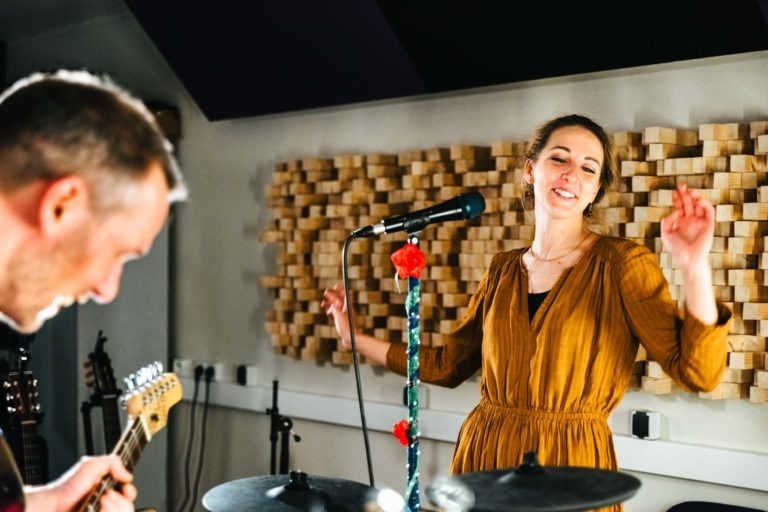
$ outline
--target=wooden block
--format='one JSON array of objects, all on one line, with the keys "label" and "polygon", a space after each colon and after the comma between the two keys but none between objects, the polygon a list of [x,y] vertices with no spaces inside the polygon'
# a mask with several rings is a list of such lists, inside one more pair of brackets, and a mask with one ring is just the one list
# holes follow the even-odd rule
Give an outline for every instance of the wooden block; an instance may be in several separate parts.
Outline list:
[{"label": "wooden block", "polygon": [[642,161],[637,161],[621,160],[620,174],[622,177],[641,176],[656,175],[656,169],[657,167],[656,162]]},{"label": "wooden block", "polygon": [[742,177],[741,182],[741,188],[747,189],[756,188],[760,186],[768,184],[768,175],[764,172],[754,172],[752,173],[734,173],[734,175],[739,175]]},{"label": "wooden block", "polygon": [[733,236],[736,237],[753,238],[762,237],[768,235],[768,221],[765,220],[761,221],[738,221],[734,223],[734,229]]},{"label": "wooden block", "polygon": [[660,236],[660,224],[655,222],[629,222],[625,224],[625,236],[629,238],[643,238],[656,237]]},{"label": "wooden block", "polygon": [[742,205],[721,204],[719,205],[715,205],[715,218],[716,222],[735,221],[743,219],[743,210]]},{"label": "wooden block", "polygon": [[660,127],[647,127],[643,132],[643,144],[660,143],[666,144],[685,145],[690,146],[698,144],[698,130],[682,129],[667,127]]},{"label": "wooden block", "polygon": [[711,141],[715,140],[719,141],[745,139],[750,138],[750,125],[747,123],[724,123],[722,124],[703,124],[699,125],[699,129],[698,138],[703,141]]},{"label": "wooden block", "polygon": [[655,395],[668,394],[672,392],[673,382],[671,378],[661,378],[659,379],[646,376],[642,376],[641,381],[641,390]]},{"label": "wooden block", "polygon": [[710,392],[699,392],[698,397],[706,399],[728,399],[732,400],[748,398],[749,394],[750,383],[739,383],[721,382]]},{"label": "wooden block", "polygon": [[701,151],[700,146],[692,146],[675,144],[653,143],[647,146],[646,159],[650,161],[656,161],[671,158],[701,156]]},{"label": "wooden block", "polygon": [[643,176],[633,176],[631,180],[631,188],[632,192],[646,192],[662,188],[675,188],[675,177]]},{"label": "wooden block", "polygon": [[498,141],[491,144],[491,156],[496,157],[506,156],[511,157],[520,157],[524,155],[526,143],[525,142],[503,141]]},{"label": "wooden block", "polygon": [[765,337],[756,335],[741,335],[729,334],[726,339],[729,352],[764,352],[767,350]]},{"label": "wooden block", "polygon": [[754,377],[754,384],[759,387],[764,389],[768,389],[768,370],[756,370]]},{"label": "wooden block", "polygon": [[615,146],[638,146],[642,145],[643,141],[643,132],[623,131],[621,132],[617,132],[613,134],[613,141]]},{"label": "wooden block", "polygon": [[645,146],[615,146],[615,152],[618,160],[622,161],[625,160],[641,160],[645,159],[646,155],[646,151]]},{"label": "wooden block", "polygon": [[655,361],[646,361],[645,376],[657,379],[666,378],[670,378],[668,374],[665,373],[659,363]]},{"label": "wooden block", "polygon": [[397,167],[398,159],[398,155],[394,154],[375,153],[366,155],[367,165],[382,166],[386,167],[391,166]]},{"label": "wooden block", "polygon": [[756,141],[754,149],[754,153],[757,155],[763,155],[768,154],[768,134],[760,135],[755,139]]},{"label": "wooden block", "polygon": [[754,286],[762,283],[763,271],[758,269],[730,269],[728,272],[728,284],[732,286]]},{"label": "wooden block", "polygon": [[460,158],[454,160],[455,172],[460,173],[489,170],[493,169],[495,165],[492,160],[486,159],[468,159]]},{"label": "wooden block", "polygon": [[753,203],[745,203],[743,206],[743,219],[746,220],[762,221],[768,218],[768,202],[757,202]]},{"label": "wooden block", "polygon": [[450,160],[450,148],[440,147],[436,147],[427,150],[426,155],[427,161],[433,162],[444,161]]},{"label": "wooden block", "polygon": [[765,155],[755,155],[747,154],[745,155],[735,154],[730,156],[729,167],[730,172],[766,172],[766,159]]},{"label": "wooden block", "polygon": [[648,222],[652,223],[659,222],[673,211],[671,207],[653,206],[648,206],[646,207],[635,207],[633,210],[633,218],[635,222]]},{"label": "wooden block", "polygon": [[751,386],[749,392],[749,398],[750,402],[754,403],[763,404],[768,404],[768,389],[760,388],[756,386]]},{"label": "wooden block", "polygon": [[749,153],[753,152],[753,142],[750,140],[715,141],[704,141],[702,144],[702,157],[711,157],[737,155]]},{"label": "wooden block", "polygon": [[482,146],[458,144],[452,144],[450,147],[450,159],[453,160],[461,159],[482,160],[489,160],[491,156],[491,146]]},{"label": "wooden block", "polygon": [[657,162],[658,175],[679,175],[702,174],[718,172],[727,172],[729,159],[723,156],[711,155],[705,155],[703,156],[677,158],[670,158]]},{"label": "wooden block", "polygon": [[768,121],[753,121],[749,123],[750,127],[750,138],[755,139],[760,135],[768,133]]},{"label": "wooden block", "polygon": [[751,369],[739,369],[728,367],[726,367],[721,378],[721,382],[742,383],[752,383],[755,375],[755,370]]},{"label": "wooden block", "polygon": [[398,166],[409,166],[414,162],[421,161],[425,160],[425,150],[411,150],[398,154],[397,163]]},{"label": "wooden block", "polygon": [[500,156],[495,158],[495,163],[496,169],[503,170],[513,170],[522,166],[522,161],[521,157]]},{"label": "wooden block", "polygon": [[768,302],[764,302],[762,303],[744,303],[742,309],[742,318],[749,320],[760,320],[764,318],[768,318]]},{"label": "wooden block", "polygon": [[644,192],[620,192],[610,191],[607,192],[601,205],[612,206],[618,206],[630,208],[649,205],[649,194]]},{"label": "wooden block", "polygon": [[728,352],[728,366],[737,369],[760,369],[764,368],[765,360],[765,352]]},{"label": "wooden block", "polygon": [[768,203],[768,186],[760,186],[758,190],[757,199],[758,202],[763,203]]},{"label": "wooden block", "polygon": [[733,300],[740,302],[768,302],[768,287],[764,286],[754,286],[746,287],[736,286],[734,290]]},{"label": "wooden block", "polygon": [[711,392],[699,392],[698,394],[699,398],[706,399],[736,399],[747,398],[749,395],[749,391],[750,383],[729,383],[725,382],[719,384]]}]

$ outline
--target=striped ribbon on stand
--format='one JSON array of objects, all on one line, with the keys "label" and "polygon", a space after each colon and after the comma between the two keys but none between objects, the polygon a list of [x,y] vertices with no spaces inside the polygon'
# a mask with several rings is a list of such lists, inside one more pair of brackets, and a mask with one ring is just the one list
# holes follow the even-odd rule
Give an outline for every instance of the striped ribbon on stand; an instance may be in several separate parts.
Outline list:
[{"label": "striped ribbon on stand", "polygon": [[393,253],[391,259],[397,270],[397,278],[408,278],[408,293],[405,304],[407,317],[408,333],[407,356],[407,380],[406,389],[408,413],[407,426],[407,435],[403,436],[407,442],[407,459],[406,464],[407,476],[405,500],[407,512],[416,512],[420,510],[419,487],[419,457],[420,453],[419,442],[419,367],[420,321],[419,309],[420,297],[420,275],[425,265],[426,259],[418,246],[419,240],[418,235],[410,233],[408,243]]}]

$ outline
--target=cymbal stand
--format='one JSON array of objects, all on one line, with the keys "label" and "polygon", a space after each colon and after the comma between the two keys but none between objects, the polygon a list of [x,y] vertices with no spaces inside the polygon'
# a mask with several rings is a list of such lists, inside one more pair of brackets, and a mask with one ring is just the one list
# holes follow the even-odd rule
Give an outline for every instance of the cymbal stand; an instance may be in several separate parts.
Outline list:
[{"label": "cymbal stand", "polygon": [[270,435],[271,450],[270,467],[270,474],[273,475],[277,474],[277,449],[278,437],[280,441],[279,474],[288,474],[289,456],[289,441],[292,436],[296,442],[301,442],[301,438],[292,430],[293,422],[289,417],[280,415],[278,405],[278,381],[273,379],[273,386],[272,407],[267,409],[266,413],[270,415],[271,420]]}]

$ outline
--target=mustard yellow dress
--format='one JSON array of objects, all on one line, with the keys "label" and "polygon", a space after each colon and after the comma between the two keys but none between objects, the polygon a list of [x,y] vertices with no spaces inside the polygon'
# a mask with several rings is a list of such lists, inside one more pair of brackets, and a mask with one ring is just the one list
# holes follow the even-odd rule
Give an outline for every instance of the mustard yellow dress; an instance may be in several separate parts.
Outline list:
[{"label": "mustard yellow dress", "polygon": [[[727,359],[726,340],[732,312],[718,302],[719,318],[715,326],[706,326],[690,315],[684,315],[671,298],[666,280],[652,251],[629,240],[615,237],[602,237],[554,284],[530,322],[528,311],[528,275],[521,258],[526,248],[495,255],[469,304],[467,314],[443,347],[420,347],[420,380],[455,388],[482,367],[480,387],[481,400],[464,421],[458,437],[451,468],[453,474],[519,466],[525,452],[535,451],[544,466],[582,466],[616,470],[617,463],[607,418],[618,405],[628,385],[639,345],[685,390],[710,390],[717,385]],[[386,356],[389,369],[406,375],[406,344],[393,343]]]}]

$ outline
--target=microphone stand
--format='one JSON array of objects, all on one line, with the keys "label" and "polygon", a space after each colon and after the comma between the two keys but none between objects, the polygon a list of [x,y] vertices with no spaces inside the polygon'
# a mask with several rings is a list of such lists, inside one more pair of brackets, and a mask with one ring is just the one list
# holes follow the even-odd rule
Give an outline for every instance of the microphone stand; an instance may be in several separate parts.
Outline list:
[{"label": "microphone stand", "polygon": [[[420,319],[419,311],[420,295],[420,278],[408,274],[408,293],[405,304],[406,308],[408,331],[407,356],[407,382],[406,387],[408,414],[408,440],[406,466],[407,477],[405,498],[408,512],[415,512],[420,510],[419,485],[419,456],[420,452],[419,443],[420,432],[419,427],[419,416],[418,389],[420,380],[419,373]],[[408,243],[414,246],[418,250],[419,237],[417,232],[408,234]]]},{"label": "microphone stand", "polygon": [[358,401],[361,419],[361,423],[364,441],[369,481],[370,487],[375,487],[369,439],[364,407],[358,357],[355,334],[352,303],[350,299],[347,266],[347,250],[352,240],[357,237],[354,232],[346,240],[342,250],[342,279],[344,287],[348,320],[350,328],[350,339]]}]

